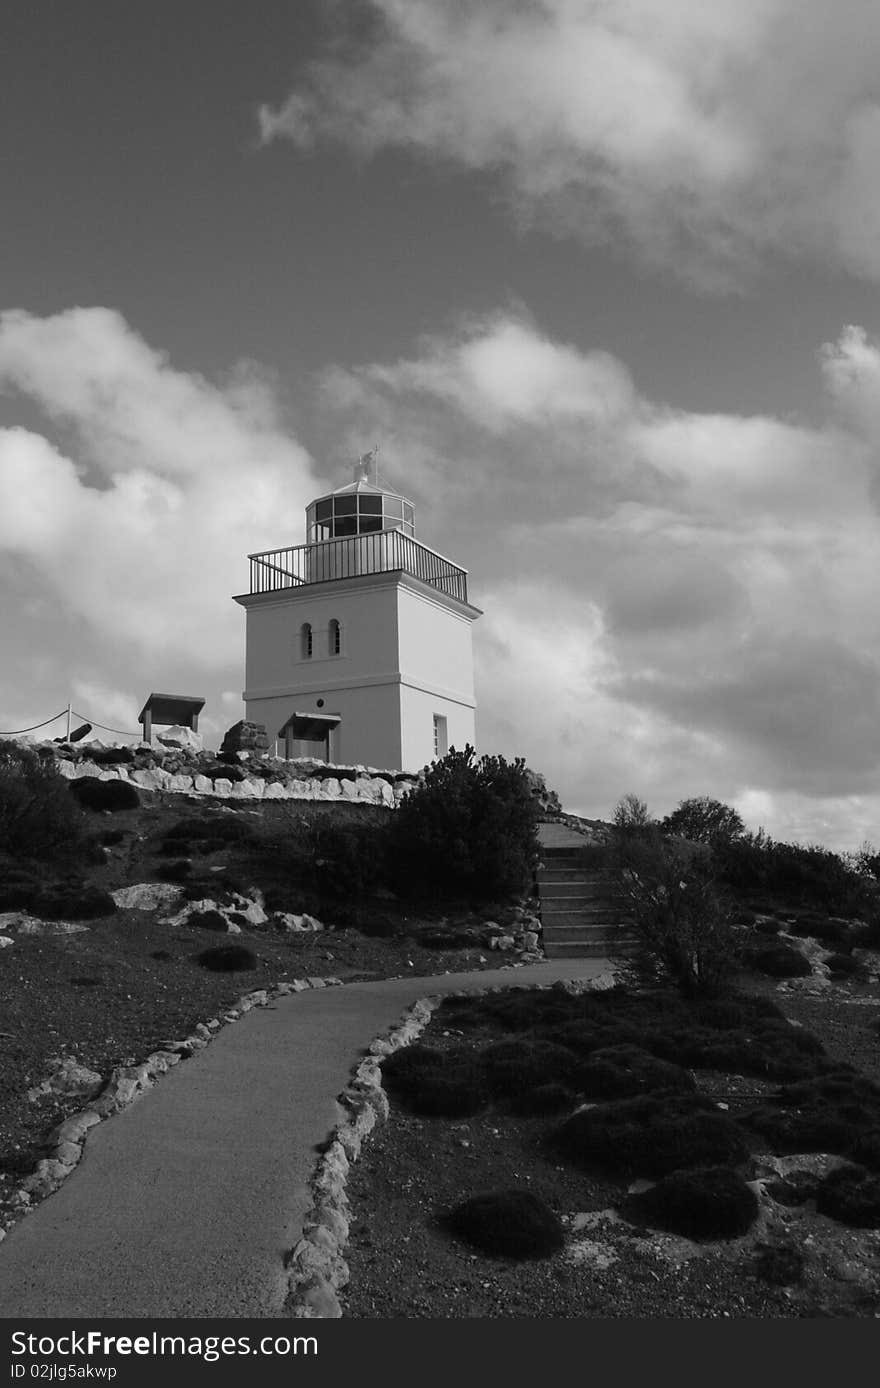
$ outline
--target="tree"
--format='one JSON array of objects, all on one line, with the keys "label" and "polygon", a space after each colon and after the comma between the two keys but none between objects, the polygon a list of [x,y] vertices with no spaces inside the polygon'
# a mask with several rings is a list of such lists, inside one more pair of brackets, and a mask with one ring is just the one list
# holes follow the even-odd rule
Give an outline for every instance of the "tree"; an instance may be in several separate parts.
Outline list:
[{"label": "tree", "polygon": [[676,809],[661,822],[662,831],[668,836],[677,836],[696,842],[712,845],[729,843],[745,834],[745,825],[737,811],[721,802],[708,796],[702,796],[683,800]]},{"label": "tree", "polygon": [[646,829],[654,823],[646,803],[633,793],[626,793],[619,801],[614,810],[613,821],[616,830],[625,833],[638,832]]}]

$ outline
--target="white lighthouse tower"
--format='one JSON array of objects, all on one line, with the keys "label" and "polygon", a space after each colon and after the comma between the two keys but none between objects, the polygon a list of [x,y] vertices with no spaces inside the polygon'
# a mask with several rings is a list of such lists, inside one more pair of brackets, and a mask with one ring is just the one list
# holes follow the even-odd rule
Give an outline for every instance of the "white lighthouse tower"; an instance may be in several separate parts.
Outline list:
[{"label": "white lighthouse tower", "polygon": [[246,609],[246,718],[264,725],[285,755],[415,772],[450,749],[476,743],[471,623],[482,614],[468,602],[466,571],[415,539],[414,505],[407,499],[377,483],[374,451],[358,460],[353,482],[312,502],[305,511],[307,544],[250,555],[250,592],[233,599]]}]

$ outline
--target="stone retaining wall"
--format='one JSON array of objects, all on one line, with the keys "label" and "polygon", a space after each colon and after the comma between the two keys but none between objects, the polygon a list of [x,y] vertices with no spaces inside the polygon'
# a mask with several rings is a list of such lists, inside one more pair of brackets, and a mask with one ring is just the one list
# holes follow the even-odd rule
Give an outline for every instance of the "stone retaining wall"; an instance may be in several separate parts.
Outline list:
[{"label": "stone retaining wall", "polygon": [[221,760],[215,753],[159,748],[144,744],[132,748],[109,747],[98,744],[78,745],[45,743],[34,746],[40,755],[53,757],[61,774],[70,780],[85,777],[126,781],[141,790],[213,796],[232,799],[330,801],[366,803],[393,808],[418,781],[416,776],[368,767],[326,764],[309,759],[288,760],[245,752],[234,753]]}]

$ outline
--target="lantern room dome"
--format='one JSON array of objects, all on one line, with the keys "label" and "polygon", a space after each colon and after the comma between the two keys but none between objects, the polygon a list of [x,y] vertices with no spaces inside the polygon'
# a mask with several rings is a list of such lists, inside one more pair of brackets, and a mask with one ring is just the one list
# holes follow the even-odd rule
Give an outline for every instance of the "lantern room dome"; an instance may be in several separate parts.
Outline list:
[{"label": "lantern room dome", "polygon": [[310,502],[306,510],[306,538],[309,543],[359,535],[385,530],[399,530],[411,537],[415,535],[414,506],[407,498],[372,481],[371,474],[375,475],[373,454],[366,454],[356,463],[354,481]]}]

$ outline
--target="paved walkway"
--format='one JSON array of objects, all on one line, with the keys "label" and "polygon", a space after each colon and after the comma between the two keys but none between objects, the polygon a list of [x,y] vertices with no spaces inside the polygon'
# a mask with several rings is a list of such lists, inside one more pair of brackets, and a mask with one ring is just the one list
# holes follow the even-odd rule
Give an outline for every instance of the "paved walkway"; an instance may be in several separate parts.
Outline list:
[{"label": "paved walkway", "polygon": [[0,1317],[274,1317],[282,1315],[286,1291],[282,1259],[300,1237],[303,1216],[311,1204],[308,1185],[318,1156],[314,1150],[339,1120],[335,1100],[370,1040],[394,1026],[404,1010],[419,997],[462,989],[593,977],[610,967],[606,959],[548,961],[518,969],[359,983],[287,996],[223,1029],[208,1047],[161,1078],[154,1089],[130,1107],[90,1131],[81,1163],[60,1189],[12,1229],[0,1248]]}]

